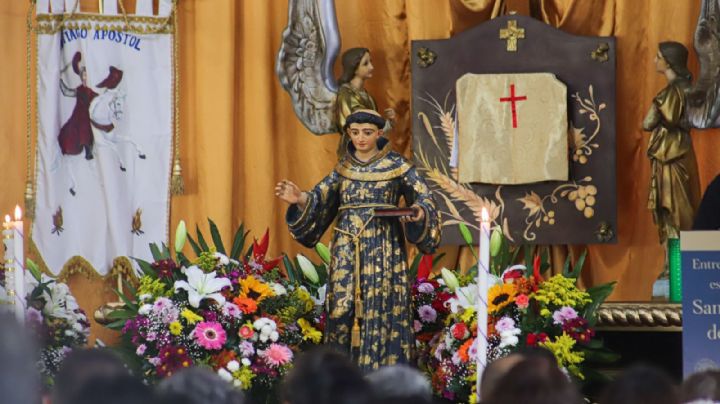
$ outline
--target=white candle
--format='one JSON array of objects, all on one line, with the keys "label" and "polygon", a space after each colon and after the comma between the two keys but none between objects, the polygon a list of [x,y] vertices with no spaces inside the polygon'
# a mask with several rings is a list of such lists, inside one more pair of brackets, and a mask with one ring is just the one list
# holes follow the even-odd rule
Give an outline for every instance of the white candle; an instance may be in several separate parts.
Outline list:
[{"label": "white candle", "polygon": [[19,206],[16,205],[14,215],[15,220],[12,224],[13,229],[13,259],[14,273],[15,307],[16,318],[19,322],[24,323],[25,317],[25,309],[24,266],[24,225],[22,219],[22,212]]},{"label": "white candle", "polygon": [[4,249],[3,264],[5,272],[5,281],[4,286],[10,304],[14,305],[15,299],[14,261],[13,255],[14,251],[13,244],[13,239],[14,233],[11,219],[9,215],[5,215],[2,234]]},{"label": "white candle", "polygon": [[478,287],[477,334],[477,353],[476,366],[477,370],[476,393],[478,403],[480,402],[481,392],[481,378],[487,364],[487,334],[488,308],[487,304],[490,251],[490,228],[489,215],[487,209],[483,207],[481,213],[481,219],[479,249],[478,277],[477,281]]}]

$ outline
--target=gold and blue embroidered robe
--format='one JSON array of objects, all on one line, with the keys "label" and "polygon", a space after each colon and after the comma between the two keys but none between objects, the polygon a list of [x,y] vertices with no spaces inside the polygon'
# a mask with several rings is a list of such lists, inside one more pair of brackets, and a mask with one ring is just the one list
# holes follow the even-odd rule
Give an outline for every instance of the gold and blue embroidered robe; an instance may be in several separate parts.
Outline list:
[{"label": "gold and blue embroidered robe", "polygon": [[[308,192],[308,201],[302,212],[296,204],[289,207],[286,217],[292,236],[308,248],[314,246],[326,230],[334,221],[327,299],[327,317],[324,341],[349,352],[361,369],[366,372],[387,365],[409,362],[414,344],[412,321],[410,283],[407,274],[407,258],[404,235],[424,253],[432,253],[440,242],[440,225],[439,216],[429,188],[414,166],[397,153],[392,152],[386,139],[379,139],[380,152],[367,163],[355,159],[351,144],[345,157],[328,176]],[[397,218],[373,217],[373,209],[379,207],[397,207],[402,196],[407,206],[415,204],[424,210],[424,220],[406,223],[404,228]],[[359,273],[360,284],[355,284]]]}]

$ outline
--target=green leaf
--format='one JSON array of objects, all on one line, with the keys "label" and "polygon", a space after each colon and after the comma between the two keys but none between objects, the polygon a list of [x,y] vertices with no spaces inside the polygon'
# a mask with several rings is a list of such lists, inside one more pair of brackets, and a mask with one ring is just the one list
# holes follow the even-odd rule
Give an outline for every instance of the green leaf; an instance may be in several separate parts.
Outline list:
[{"label": "green leaf", "polygon": [[589,325],[593,327],[597,321],[596,312],[600,305],[607,299],[614,289],[616,283],[614,280],[613,282],[593,287],[586,290],[592,300],[592,302],[583,310],[583,317],[588,320]]},{"label": "green leaf", "polygon": [[219,230],[216,224],[212,220],[208,218],[210,229],[212,239],[214,244],[217,251],[225,255],[227,255]]},{"label": "green leaf", "polygon": [[408,279],[413,280],[417,279],[417,274],[419,269],[419,265],[422,258],[422,255],[419,251],[415,256],[411,265],[408,271]]},{"label": "green leaf", "polygon": [[613,363],[617,361],[621,358],[620,354],[613,352],[605,348],[601,349],[589,349],[582,346],[578,349],[585,354],[585,360],[589,362],[606,364]]},{"label": "green leaf", "polygon": [[440,260],[447,254],[445,252],[439,254],[433,255],[432,262],[432,269],[436,269],[440,262]]},{"label": "green leaf", "polygon": [[196,243],[194,239],[188,234],[187,239],[187,240],[190,244],[192,249],[196,256],[200,256],[200,255],[202,252],[202,250],[198,243]]},{"label": "green leaf", "polygon": [[232,248],[230,255],[231,258],[238,260],[240,259],[240,255],[244,247],[246,237],[249,231],[246,232],[244,228],[244,224],[241,223],[239,227],[236,231],[234,237]]},{"label": "green leaf", "polygon": [[136,311],[138,310],[138,305],[130,300],[122,293],[117,289],[113,288],[113,289],[118,297],[125,303],[128,308],[128,309]]},{"label": "green leaf", "polygon": [[288,278],[291,283],[296,283],[298,282],[298,278],[296,277],[295,270],[291,261],[288,257],[288,256],[284,254],[283,257],[283,263],[286,269],[287,275],[288,273]]},{"label": "green leaf", "polygon": [[204,237],[198,226],[196,224],[196,230],[198,241],[199,244],[202,250],[200,251],[204,251],[206,252],[210,250],[208,245],[204,238]]},{"label": "green leaf", "polygon": [[134,317],[138,314],[136,312],[125,309],[120,309],[122,310],[115,310],[111,312],[107,315],[107,318],[115,320],[117,320],[121,319],[126,320],[132,317]]},{"label": "green leaf", "polygon": [[157,279],[158,277],[157,271],[151,267],[153,266],[148,262],[138,258],[133,258],[138,264],[140,267],[143,274],[151,277],[152,278]]},{"label": "green leaf", "polygon": [[574,279],[576,279],[579,277],[583,267],[587,253],[587,249],[583,250],[583,251],[573,267],[572,271],[569,271],[570,265],[570,256],[567,257],[564,267],[563,272],[563,276]]},{"label": "green leaf", "polygon": [[328,274],[327,267],[323,264],[315,264],[313,263],[315,267],[319,277],[318,284],[321,285],[326,284],[328,279]]},{"label": "green leaf", "polygon": [[187,267],[191,265],[191,263],[189,259],[181,252],[180,252],[176,254],[176,257],[178,261],[178,264],[182,267]]},{"label": "green leaf", "polygon": [[34,279],[35,279],[39,282],[41,282],[41,272],[39,268],[35,262],[28,258],[27,260],[26,258],[26,266],[27,268],[30,272]]},{"label": "green leaf", "polygon": [[155,243],[150,243],[150,245],[149,246],[154,260],[156,261],[160,261],[164,259],[164,258],[158,247]]},{"label": "green leaf", "polygon": [[123,329],[125,325],[126,321],[127,320],[122,319],[121,320],[117,320],[113,322],[106,325],[105,326],[105,327],[110,329],[119,331]]}]

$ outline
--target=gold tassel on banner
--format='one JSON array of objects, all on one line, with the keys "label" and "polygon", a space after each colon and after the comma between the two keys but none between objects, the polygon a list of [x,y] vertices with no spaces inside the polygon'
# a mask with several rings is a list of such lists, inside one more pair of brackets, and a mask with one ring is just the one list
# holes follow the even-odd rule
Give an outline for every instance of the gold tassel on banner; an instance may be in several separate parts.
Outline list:
[{"label": "gold tassel on banner", "polygon": [[354,323],[351,332],[351,347],[354,348],[359,348],[360,346],[360,328],[357,316],[354,320]]},{"label": "gold tassel on banner", "polygon": [[30,219],[34,219],[35,205],[35,199],[33,189],[33,184],[29,179],[26,183],[25,196],[25,216]]},{"label": "gold tassel on banner", "polygon": [[179,158],[176,158],[174,162],[173,167],[171,179],[171,184],[170,186],[171,194],[175,196],[184,194],[184,181],[182,175],[182,171]]}]

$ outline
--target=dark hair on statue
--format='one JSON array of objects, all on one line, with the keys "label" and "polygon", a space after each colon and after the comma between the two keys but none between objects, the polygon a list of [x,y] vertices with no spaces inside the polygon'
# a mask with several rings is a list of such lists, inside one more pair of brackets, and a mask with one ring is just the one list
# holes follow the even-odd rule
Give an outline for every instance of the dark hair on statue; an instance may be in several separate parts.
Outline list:
[{"label": "dark hair on statue", "polygon": [[354,112],[346,118],[346,122],[342,130],[346,132],[352,123],[357,123],[361,124],[368,123],[375,125],[379,129],[383,129],[385,125],[385,120],[381,117],[377,115],[370,113],[361,111]]},{"label": "dark hair on statue", "polygon": [[692,73],[687,69],[688,53],[687,47],[678,42],[668,41],[659,43],[659,49],[662,56],[669,66],[677,75],[679,77],[689,81],[692,81]]},{"label": "dark hair on statue", "polygon": [[341,59],[342,63],[343,71],[337,83],[340,85],[350,82],[353,78],[363,56],[367,53],[369,53],[369,48],[364,48],[359,47],[357,48],[351,48],[344,52]]}]

